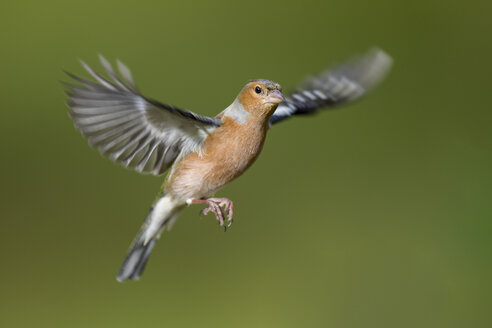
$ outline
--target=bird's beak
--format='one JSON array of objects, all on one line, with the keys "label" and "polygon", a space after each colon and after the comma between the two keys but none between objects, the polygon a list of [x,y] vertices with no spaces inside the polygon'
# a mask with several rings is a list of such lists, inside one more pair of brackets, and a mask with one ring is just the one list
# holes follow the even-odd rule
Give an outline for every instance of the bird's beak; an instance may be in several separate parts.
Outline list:
[{"label": "bird's beak", "polygon": [[270,91],[267,97],[267,102],[275,104],[278,104],[284,101],[284,98],[281,92],[282,91],[276,90],[272,90],[274,91]]}]

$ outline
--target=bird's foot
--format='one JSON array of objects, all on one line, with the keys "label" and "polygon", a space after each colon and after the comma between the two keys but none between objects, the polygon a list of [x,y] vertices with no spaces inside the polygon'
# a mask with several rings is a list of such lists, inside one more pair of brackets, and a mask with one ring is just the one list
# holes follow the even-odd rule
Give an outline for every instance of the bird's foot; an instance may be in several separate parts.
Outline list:
[{"label": "bird's foot", "polygon": [[[220,210],[225,209],[223,210],[227,212],[226,218],[227,216],[227,225],[229,228],[232,224],[233,220],[233,211],[234,205],[232,201],[230,199],[226,198],[209,198],[207,200],[216,204],[217,205],[218,204]],[[208,214],[211,210],[209,205],[209,207],[203,210],[202,212],[204,215]],[[221,222],[221,226],[225,226],[225,222]],[[222,210],[221,213],[223,214]]]},{"label": "bird's foot", "polygon": [[[220,226],[226,227],[225,219],[227,219],[227,227],[231,227],[233,220],[233,202],[226,198],[210,198],[206,199],[195,199],[188,201],[188,204],[206,204],[209,206],[201,211],[201,214],[206,215],[211,212],[215,214],[217,221],[219,221]],[[222,212],[222,207],[227,214],[225,216],[223,210]]]}]

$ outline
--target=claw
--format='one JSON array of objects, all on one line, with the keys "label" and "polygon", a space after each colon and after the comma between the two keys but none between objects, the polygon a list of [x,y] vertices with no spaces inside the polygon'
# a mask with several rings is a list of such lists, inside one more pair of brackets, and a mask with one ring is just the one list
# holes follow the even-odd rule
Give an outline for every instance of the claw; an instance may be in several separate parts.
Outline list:
[{"label": "claw", "polygon": [[[227,228],[231,226],[233,221],[233,202],[226,198],[211,198],[207,199],[194,199],[189,201],[188,204],[205,204],[209,206],[200,212],[201,214],[206,215],[212,211],[216,217],[216,218],[219,223],[219,225],[224,227],[225,232]],[[225,217],[227,217],[227,226],[225,223]],[[224,212],[228,212],[226,216]]]}]

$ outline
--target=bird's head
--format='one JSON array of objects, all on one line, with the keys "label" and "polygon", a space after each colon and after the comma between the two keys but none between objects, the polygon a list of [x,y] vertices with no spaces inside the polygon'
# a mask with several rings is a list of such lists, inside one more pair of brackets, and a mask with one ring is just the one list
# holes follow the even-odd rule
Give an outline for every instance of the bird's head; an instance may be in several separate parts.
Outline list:
[{"label": "bird's head", "polygon": [[279,103],[283,102],[284,98],[281,91],[281,87],[278,83],[268,80],[257,79],[249,81],[239,94],[237,99],[239,102],[247,112],[255,116],[268,118],[273,114]]}]

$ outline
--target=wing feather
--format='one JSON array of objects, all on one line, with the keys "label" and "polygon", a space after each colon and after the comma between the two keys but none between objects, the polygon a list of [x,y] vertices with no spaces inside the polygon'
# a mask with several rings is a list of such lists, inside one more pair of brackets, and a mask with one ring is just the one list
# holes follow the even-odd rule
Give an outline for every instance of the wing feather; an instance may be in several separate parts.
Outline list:
[{"label": "wing feather", "polygon": [[126,167],[132,168],[139,172],[161,175],[172,165],[178,155],[198,150],[205,137],[220,125],[220,119],[200,115],[146,98],[138,92],[130,71],[123,63],[117,60],[117,67],[122,78],[114,71],[110,62],[100,55],[99,59],[108,78],[98,73],[81,60],[82,65],[96,82],[65,72],[79,84],[66,83],[70,116],[73,120],[75,126],[88,140],[90,145],[104,155]]},{"label": "wing feather", "polygon": [[390,56],[380,49],[374,48],[364,55],[357,57],[342,65],[329,69],[317,76],[308,78],[296,91],[287,96],[285,101],[280,104],[270,119],[270,124],[274,124],[282,121],[294,115],[308,114],[312,114],[324,107],[335,107],[341,104],[351,102],[357,100],[377,86],[384,79],[392,65],[392,60]]}]

